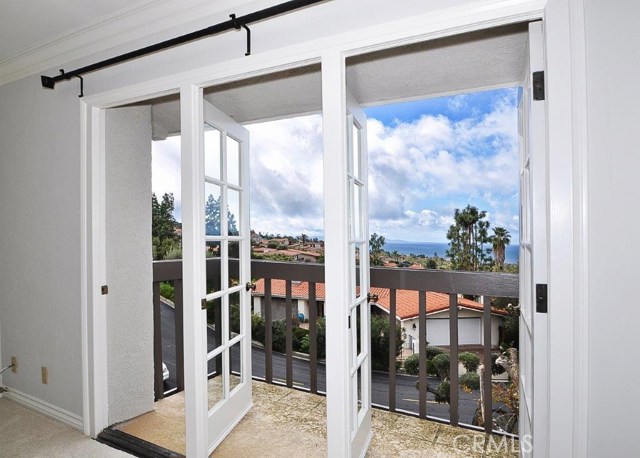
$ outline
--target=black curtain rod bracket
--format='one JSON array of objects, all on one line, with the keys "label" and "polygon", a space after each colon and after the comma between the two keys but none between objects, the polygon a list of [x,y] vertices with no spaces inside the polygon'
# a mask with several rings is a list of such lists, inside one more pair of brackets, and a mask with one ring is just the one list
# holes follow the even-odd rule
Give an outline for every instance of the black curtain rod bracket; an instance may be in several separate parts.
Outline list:
[{"label": "black curtain rod bracket", "polygon": [[167,49],[227,31],[245,29],[247,36],[247,46],[245,56],[249,56],[251,52],[251,33],[248,24],[260,21],[284,14],[319,3],[330,0],[290,0],[290,1],[276,5],[238,17],[234,14],[229,15],[231,19],[205,28],[129,52],[92,64],[67,72],[60,70],[61,74],[53,77],[41,75],[41,83],[43,88],[54,89],[56,84],[62,81],[67,81],[76,77],[80,79],[80,97],[84,96],[83,80],[82,75]]},{"label": "black curtain rod bracket", "polygon": [[242,24],[238,21],[236,15],[231,13],[230,17],[233,22],[235,30],[241,30],[241,27],[245,29],[247,33],[247,50],[245,54],[245,56],[249,56],[251,53],[251,32],[247,25],[243,23]]}]

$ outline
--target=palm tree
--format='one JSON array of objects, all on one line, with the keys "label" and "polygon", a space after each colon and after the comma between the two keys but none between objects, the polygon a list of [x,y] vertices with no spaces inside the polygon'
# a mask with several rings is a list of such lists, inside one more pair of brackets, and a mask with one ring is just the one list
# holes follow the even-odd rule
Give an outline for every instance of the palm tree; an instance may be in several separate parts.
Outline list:
[{"label": "palm tree", "polygon": [[498,270],[503,270],[505,258],[505,251],[506,247],[510,244],[511,237],[509,233],[505,228],[501,227],[494,227],[493,230],[494,234],[491,238],[491,240],[495,257],[495,263]]},{"label": "palm tree", "polygon": [[394,250],[392,253],[392,255],[397,263],[398,261],[399,263],[400,253],[396,250]]}]

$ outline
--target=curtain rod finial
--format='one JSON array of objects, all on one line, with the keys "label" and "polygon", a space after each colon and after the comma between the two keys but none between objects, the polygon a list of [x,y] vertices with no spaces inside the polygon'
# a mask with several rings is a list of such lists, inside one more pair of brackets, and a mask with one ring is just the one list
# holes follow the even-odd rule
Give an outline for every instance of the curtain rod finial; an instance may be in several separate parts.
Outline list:
[{"label": "curtain rod finial", "polygon": [[54,89],[55,83],[54,79],[45,75],[42,75],[41,78],[42,87],[50,89]]}]

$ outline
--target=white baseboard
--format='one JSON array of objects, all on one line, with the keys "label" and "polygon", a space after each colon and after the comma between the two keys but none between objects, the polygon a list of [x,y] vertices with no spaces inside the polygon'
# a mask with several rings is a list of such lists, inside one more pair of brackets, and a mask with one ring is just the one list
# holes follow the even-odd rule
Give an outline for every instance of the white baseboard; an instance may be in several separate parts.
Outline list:
[{"label": "white baseboard", "polygon": [[40,399],[9,387],[7,392],[3,393],[3,397],[11,400],[39,413],[43,415],[63,423],[77,430],[83,431],[84,427],[82,417],[66,410],[60,408]]}]

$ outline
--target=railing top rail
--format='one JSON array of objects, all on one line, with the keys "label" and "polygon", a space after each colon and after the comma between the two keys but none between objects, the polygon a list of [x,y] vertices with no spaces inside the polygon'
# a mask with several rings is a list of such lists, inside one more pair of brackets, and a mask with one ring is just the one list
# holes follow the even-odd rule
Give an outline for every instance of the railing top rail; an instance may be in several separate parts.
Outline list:
[{"label": "railing top rail", "polygon": [[[519,294],[519,277],[515,274],[492,272],[471,272],[436,270],[418,270],[399,268],[390,268],[372,267],[370,271],[371,277],[371,286],[385,288],[461,294],[517,298]],[[306,281],[320,283],[325,281],[324,264],[283,262],[260,260],[251,260],[252,278],[266,278],[297,281]],[[153,261],[153,282],[178,280],[182,278],[182,260]],[[214,275],[219,268],[219,258],[209,258],[207,262],[207,275]],[[230,267],[232,272],[237,271],[238,267],[238,260],[232,260]]]},{"label": "railing top rail", "polygon": [[493,296],[500,297],[517,298],[519,294],[519,277],[515,274],[492,272],[472,272],[437,270],[422,270],[374,267],[370,269],[371,285],[376,287],[446,293]]}]

